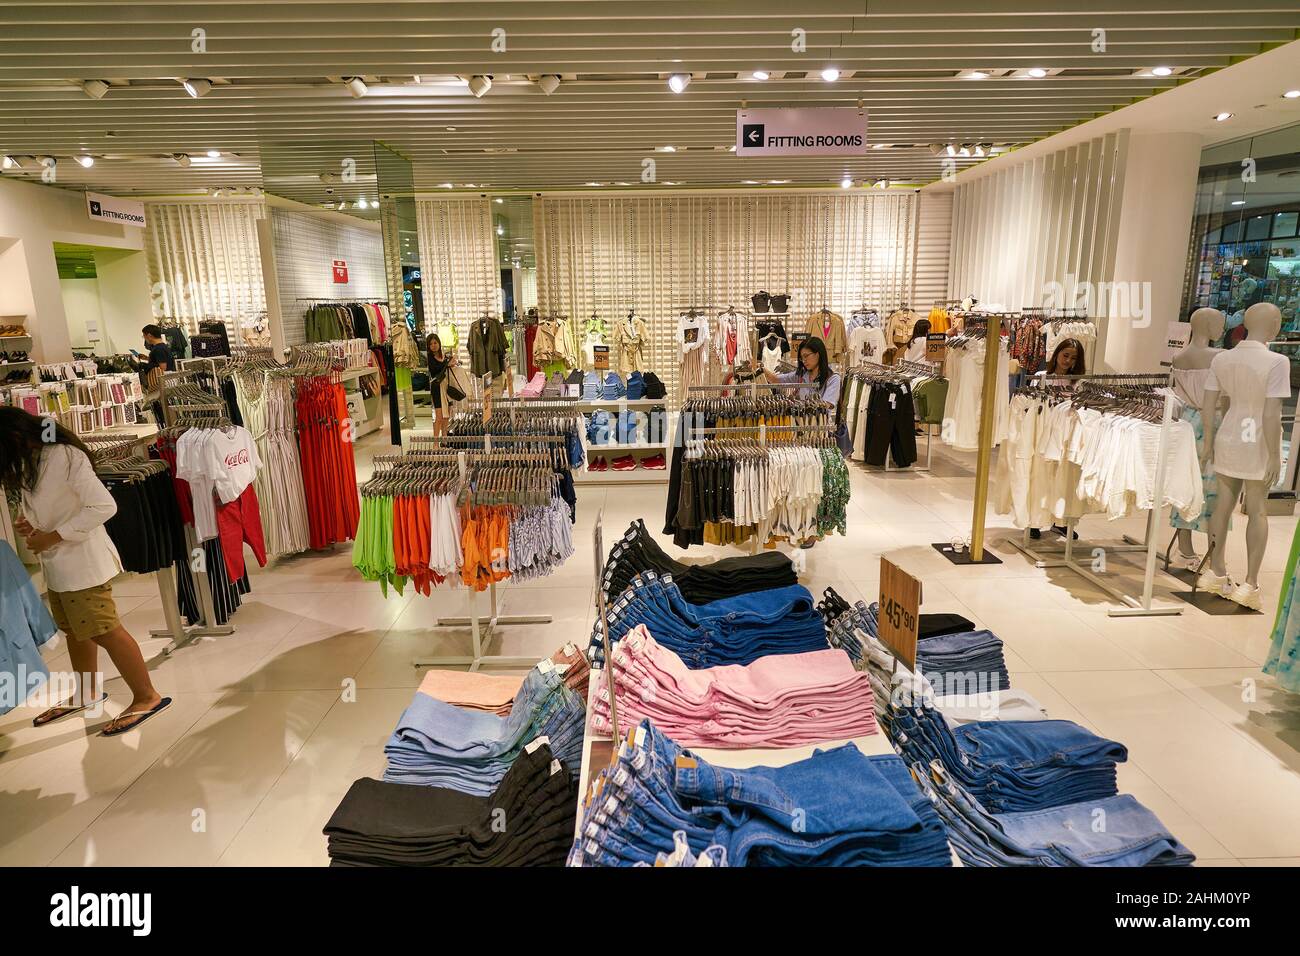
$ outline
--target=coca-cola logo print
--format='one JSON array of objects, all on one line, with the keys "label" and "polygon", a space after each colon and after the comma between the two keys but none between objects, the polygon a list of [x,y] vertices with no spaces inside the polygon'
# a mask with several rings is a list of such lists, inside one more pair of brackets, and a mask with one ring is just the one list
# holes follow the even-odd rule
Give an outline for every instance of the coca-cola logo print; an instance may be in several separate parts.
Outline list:
[{"label": "coca-cola logo print", "polygon": [[224,460],[227,467],[232,468],[249,463],[250,459],[249,453],[247,449],[243,449],[236,453],[226,456]]}]

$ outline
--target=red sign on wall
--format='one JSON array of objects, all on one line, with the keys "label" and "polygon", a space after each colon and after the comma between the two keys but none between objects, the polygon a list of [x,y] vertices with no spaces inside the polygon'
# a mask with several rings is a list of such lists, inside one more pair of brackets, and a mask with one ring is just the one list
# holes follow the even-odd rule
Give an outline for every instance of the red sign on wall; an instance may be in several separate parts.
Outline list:
[{"label": "red sign on wall", "polygon": [[345,260],[333,260],[333,269],[332,267],[333,282],[337,284],[341,283],[345,284],[349,282],[347,264]]}]

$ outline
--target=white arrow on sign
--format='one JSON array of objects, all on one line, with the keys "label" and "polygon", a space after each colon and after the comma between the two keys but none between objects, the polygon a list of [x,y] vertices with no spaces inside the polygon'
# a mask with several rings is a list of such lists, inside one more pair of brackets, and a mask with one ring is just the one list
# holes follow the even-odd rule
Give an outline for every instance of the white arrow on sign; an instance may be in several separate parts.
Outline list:
[{"label": "white arrow on sign", "polygon": [[749,140],[752,142],[758,142],[759,134],[757,130],[752,130],[749,135]]}]

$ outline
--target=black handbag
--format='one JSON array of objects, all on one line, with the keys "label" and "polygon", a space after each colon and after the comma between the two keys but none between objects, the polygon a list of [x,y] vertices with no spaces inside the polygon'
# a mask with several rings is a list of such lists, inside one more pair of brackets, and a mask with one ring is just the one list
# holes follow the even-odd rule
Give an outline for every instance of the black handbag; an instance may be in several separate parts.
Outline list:
[{"label": "black handbag", "polygon": [[788,309],[789,298],[789,294],[773,294],[769,298],[772,313],[779,314],[787,313]]},{"label": "black handbag", "polygon": [[466,394],[459,387],[449,380],[446,385],[446,394],[450,402],[460,402],[465,400]]},{"label": "black handbag", "polygon": [[760,291],[751,297],[752,306],[755,313],[768,313],[770,301],[768,292]]}]

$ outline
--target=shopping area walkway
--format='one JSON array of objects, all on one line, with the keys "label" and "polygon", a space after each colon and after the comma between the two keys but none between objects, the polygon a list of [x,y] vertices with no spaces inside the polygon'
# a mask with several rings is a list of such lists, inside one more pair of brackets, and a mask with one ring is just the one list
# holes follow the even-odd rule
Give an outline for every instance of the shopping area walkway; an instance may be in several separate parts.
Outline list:
[{"label": "shopping area walkway", "polygon": [[[323,826],[354,778],[383,773],[383,745],[422,678],[413,657],[469,651],[469,632],[430,631],[434,617],[466,613],[466,594],[384,596],[351,568],[350,550],[340,545],[334,552],[302,555],[256,571],[231,637],[208,639],[153,661],[156,685],[176,700],[170,710],[116,741],[93,736],[129,699],[118,679],[108,683],[116,700],[99,720],[74,718],[37,730],[29,724],[37,708],[20,708],[0,717],[0,865],[325,865]],[[1260,671],[1295,518],[1274,518],[1262,582],[1266,613],[1213,617],[1189,606],[1180,617],[1109,618],[1110,597],[1065,569],[1042,569],[998,539],[1010,533],[1004,520],[989,517],[994,550],[1003,565],[954,567],[929,546],[970,532],[973,457],[937,451],[932,474],[866,472],[854,465],[848,538],[833,537],[809,551],[802,581],[816,594],[829,585],[849,600],[876,600],[882,553],[924,580],[924,611],[961,613],[1002,637],[1012,684],[1033,694],[1055,718],[1067,718],[1129,747],[1130,760],[1120,767],[1119,790],[1139,798],[1207,865],[1300,865],[1300,697],[1278,693]],[[497,653],[544,656],[569,640],[584,643],[594,618],[592,528],[602,511],[607,543],[640,516],[657,532],[666,486],[580,487],[575,534],[579,552],[554,576],[501,590],[507,608],[553,616],[551,625],[506,629]],[[167,642],[145,636],[164,621],[153,577],[126,578],[113,587],[125,626],[143,642],[147,658]],[[1140,592],[1142,555],[1107,553],[1107,574],[1132,593]],[[1141,537],[1142,521],[1091,518],[1081,524],[1085,539],[1115,542],[1123,532]],[[377,434],[357,445],[362,478],[372,456],[390,451]],[[1240,572],[1245,560],[1242,528],[1233,533],[1230,567]],[[46,648],[52,669],[69,666],[61,638]],[[1168,597],[1170,578],[1159,575],[1156,599]],[[692,549],[688,557],[722,555],[722,548]]]}]

